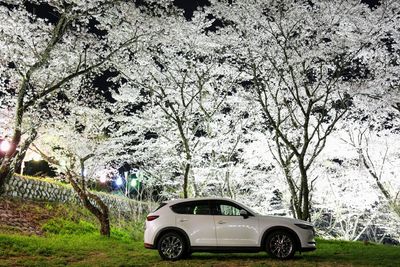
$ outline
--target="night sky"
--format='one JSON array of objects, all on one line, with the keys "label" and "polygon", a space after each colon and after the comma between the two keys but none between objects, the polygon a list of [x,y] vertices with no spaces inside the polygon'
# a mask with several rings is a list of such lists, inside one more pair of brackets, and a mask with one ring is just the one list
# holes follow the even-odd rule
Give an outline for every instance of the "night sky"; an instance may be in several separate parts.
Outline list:
[{"label": "night sky", "polygon": [[[59,17],[59,13],[46,3],[40,3],[39,5],[33,4],[27,1],[26,0],[25,6],[28,11],[34,13],[39,17],[48,19],[52,23],[56,23]],[[175,6],[179,8],[184,10],[184,14],[185,18],[189,20],[192,16],[194,11],[202,7],[209,6],[210,2],[207,0],[174,0],[173,2]],[[373,8],[379,5],[380,0],[361,0],[361,2],[369,5],[369,7]],[[95,26],[97,24],[94,20],[89,24],[93,31],[96,31]],[[143,1],[136,1],[138,5],[142,5]],[[1,5],[8,5],[1,1],[0,2]],[[101,35],[101,32],[95,32]]]}]

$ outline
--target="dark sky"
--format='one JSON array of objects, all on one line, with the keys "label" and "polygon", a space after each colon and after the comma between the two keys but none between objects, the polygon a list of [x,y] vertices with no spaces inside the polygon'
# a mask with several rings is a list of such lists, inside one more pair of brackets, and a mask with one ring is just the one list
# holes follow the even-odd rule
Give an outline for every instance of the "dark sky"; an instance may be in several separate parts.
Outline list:
[{"label": "dark sky", "polygon": [[[51,23],[55,24],[59,17],[59,13],[54,10],[51,6],[46,3],[34,4],[27,1],[24,3],[26,10],[37,15],[38,17],[48,19]],[[175,6],[179,8],[184,10],[184,14],[185,18],[189,20],[192,16],[194,11],[199,7],[202,7],[210,5],[210,2],[207,0],[174,0],[173,2]],[[138,4],[141,5],[141,1],[138,1]],[[0,1],[0,4],[5,5],[5,4]],[[10,5],[7,6],[11,7]]]},{"label": "dark sky", "polygon": [[189,20],[192,16],[194,11],[197,10],[198,7],[202,7],[210,5],[210,2],[207,0],[174,0],[174,4],[175,6],[184,10],[184,14],[185,18]]},{"label": "dark sky", "polygon": [[[38,17],[48,19],[52,23],[56,23],[59,17],[59,13],[54,10],[51,6],[46,3],[40,3],[39,5],[30,3],[29,1],[25,1],[24,5],[29,12],[35,13]],[[200,7],[209,6],[210,4],[209,0],[174,0],[173,2],[175,6],[179,8],[184,10],[184,15],[187,20],[190,20],[192,16],[194,11]],[[97,30],[95,26],[99,23],[95,20],[91,20],[89,25],[93,33],[100,35],[104,35],[104,33]],[[361,2],[367,4],[370,8],[374,8],[380,4],[380,0],[361,0]],[[10,8],[13,5],[6,4],[0,1],[0,5],[4,5]],[[142,1],[138,1],[139,5],[143,3]],[[316,0],[310,0],[311,2]]]},{"label": "dark sky", "polygon": [[380,4],[380,0],[361,0],[361,4],[362,3],[368,4],[370,8],[373,8],[379,5]]}]

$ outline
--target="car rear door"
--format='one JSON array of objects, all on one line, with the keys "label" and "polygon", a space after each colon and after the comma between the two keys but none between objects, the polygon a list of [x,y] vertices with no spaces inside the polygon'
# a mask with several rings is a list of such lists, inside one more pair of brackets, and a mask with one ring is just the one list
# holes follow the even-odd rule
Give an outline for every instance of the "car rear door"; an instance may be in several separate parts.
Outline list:
[{"label": "car rear door", "polygon": [[186,232],[190,240],[192,246],[217,246],[215,228],[214,220],[211,214],[210,209],[210,204],[208,200],[198,200],[196,201],[189,201],[176,204],[170,207],[176,214],[176,226],[180,228]]},{"label": "car rear door", "polygon": [[259,246],[259,224],[257,216],[249,216],[247,219],[240,215],[240,210],[244,208],[232,202],[224,200],[216,200],[211,203],[214,216],[214,220],[216,232],[217,243],[218,247],[254,247]]}]

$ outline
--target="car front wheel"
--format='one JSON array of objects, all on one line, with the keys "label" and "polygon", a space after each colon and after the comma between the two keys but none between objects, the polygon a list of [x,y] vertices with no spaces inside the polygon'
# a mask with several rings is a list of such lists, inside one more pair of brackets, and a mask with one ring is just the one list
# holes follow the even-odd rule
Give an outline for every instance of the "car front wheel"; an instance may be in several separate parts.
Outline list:
[{"label": "car front wheel", "polygon": [[268,235],[266,242],[266,249],[269,255],[274,258],[281,259],[289,259],[293,257],[295,252],[295,241],[292,235],[285,231],[275,231]]},{"label": "car front wheel", "polygon": [[184,257],[186,249],[186,245],[184,240],[181,235],[178,234],[174,232],[170,232],[163,235],[160,239],[158,243],[158,250],[159,254],[163,259],[168,260],[178,260]]}]

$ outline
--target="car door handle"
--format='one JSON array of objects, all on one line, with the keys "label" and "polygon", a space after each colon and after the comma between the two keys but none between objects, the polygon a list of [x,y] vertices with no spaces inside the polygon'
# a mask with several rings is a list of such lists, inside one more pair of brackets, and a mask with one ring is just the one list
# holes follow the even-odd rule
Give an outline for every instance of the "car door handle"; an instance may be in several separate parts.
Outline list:
[{"label": "car door handle", "polygon": [[180,219],[179,222],[184,222],[188,221],[188,219]]},{"label": "car door handle", "polygon": [[221,221],[223,220],[219,221],[218,220],[218,224],[225,224],[227,222],[225,221]]}]

